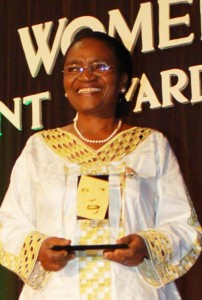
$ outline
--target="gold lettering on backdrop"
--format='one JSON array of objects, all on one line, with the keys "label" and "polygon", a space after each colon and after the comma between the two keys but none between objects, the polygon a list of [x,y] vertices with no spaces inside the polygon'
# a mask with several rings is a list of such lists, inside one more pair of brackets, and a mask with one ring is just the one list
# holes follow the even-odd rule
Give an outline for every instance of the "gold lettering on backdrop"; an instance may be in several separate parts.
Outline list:
[{"label": "gold lettering on backdrop", "polygon": [[[159,49],[155,49],[154,30],[153,5],[151,1],[141,4],[131,31],[119,9],[115,9],[108,12],[109,16],[109,34],[115,36],[118,34],[129,51],[133,52],[139,37],[141,37],[142,45],[141,53],[147,53],[158,50],[162,51],[166,49],[192,44],[196,35],[190,29],[190,33],[177,39],[170,39],[170,33],[171,27],[176,27],[183,26],[190,27],[192,17],[188,14],[172,18],[170,16],[171,9],[175,5],[180,12],[180,4],[189,5],[193,5],[193,0],[158,0],[158,7],[159,25],[157,37],[159,35]],[[68,18],[63,18],[58,20],[58,25],[51,48],[49,44],[49,41],[54,23],[52,21],[38,24],[33,26],[18,29],[19,35],[30,73],[33,78],[37,77],[43,63],[47,75],[51,76],[60,50],[64,54],[75,35],[82,28],[89,27],[95,30],[106,32],[104,25],[96,18],[92,16],[82,16],[75,19],[68,24]],[[166,108],[174,106],[175,101],[184,104],[196,104],[202,102],[201,77],[202,69],[202,65],[189,66],[189,71],[182,70],[174,68],[160,72],[160,76],[162,92],[162,99],[158,98],[149,78],[149,74],[142,74],[141,78],[134,78],[131,87],[126,96],[127,100],[131,101],[139,86],[139,91],[137,97],[136,105],[134,109],[135,113],[141,112],[144,103],[148,103],[151,109]],[[14,105],[13,111],[5,105],[4,101],[0,98],[0,135],[2,135],[1,127],[2,115],[14,126],[19,130],[22,130],[22,105],[32,105],[32,122],[31,129],[36,130],[43,128],[42,111],[41,101],[51,99],[51,92],[48,91],[23,97],[23,101],[20,96],[13,99]],[[190,82],[191,96],[189,100],[183,95],[183,91]],[[199,5],[200,21],[201,39],[202,41],[202,0]],[[35,42],[32,41],[33,35],[38,49],[35,48]],[[175,84],[172,84],[172,78],[175,78]],[[33,34],[29,31],[32,30]]]},{"label": "gold lettering on backdrop", "polygon": [[42,93],[41,93],[24,97],[23,100],[20,98],[15,98],[13,99],[14,103],[14,112],[12,112],[1,100],[0,103],[0,136],[2,135],[1,126],[1,116],[4,115],[18,130],[22,130],[22,103],[25,105],[32,105],[32,125],[31,129],[36,130],[41,129],[43,128],[42,115],[42,106],[41,104],[43,100],[50,100],[51,98],[51,93],[47,91]]},{"label": "gold lettering on backdrop", "polygon": [[[50,47],[49,42],[53,26],[53,22],[42,23],[31,27],[38,49],[35,49],[29,27],[18,29],[18,31],[29,69],[32,77],[36,77],[38,74],[43,62],[46,71],[48,75],[51,75],[57,59],[60,49],[64,55],[72,40],[78,31],[87,27],[97,31],[106,32],[105,26],[96,18],[92,16],[82,16],[77,18],[76,18],[68,24],[68,18],[63,18],[58,20],[59,25],[57,29],[52,47]],[[141,34],[142,48],[141,53],[148,53],[156,50],[154,46],[154,22],[152,2],[141,3],[132,30],[128,27],[127,23],[119,9],[115,9],[108,12],[109,16],[109,35],[114,36],[118,33],[121,39],[130,52],[132,53],[134,50],[139,37]],[[157,37],[159,35],[159,48],[161,51],[165,49],[192,44],[195,37],[194,33],[190,31],[189,36],[182,36],[177,39],[170,39],[170,31],[171,27],[185,26],[190,27],[191,19],[189,14],[174,18],[169,17],[173,5],[177,6],[180,12],[180,4],[193,4],[193,0],[158,0],[159,10],[159,25]],[[199,5],[202,12],[202,4]]]},{"label": "gold lettering on backdrop", "polygon": [[[174,69],[167,70],[160,73],[161,79],[162,99],[159,99],[148,77],[143,73],[140,79],[138,78],[134,78],[131,86],[126,96],[127,100],[131,101],[136,91],[139,87],[136,103],[134,110],[135,113],[141,112],[143,103],[148,103],[151,109],[166,108],[173,107],[175,102],[175,101],[184,104],[196,104],[202,102],[202,90],[201,88],[202,84],[201,79],[202,69],[202,65],[189,66],[190,78],[184,70]],[[45,92],[24,97],[23,102],[24,105],[32,104],[32,124],[31,129],[36,130],[43,128],[42,113],[42,107],[41,102],[44,100],[51,100],[51,94],[50,90]],[[4,115],[18,130],[22,130],[22,98],[14,98],[14,113],[0,100],[0,135],[2,135],[1,126],[1,116]],[[183,94],[183,91],[190,82],[191,90],[191,98],[187,99]],[[172,86],[172,79],[174,76],[176,83]]]}]

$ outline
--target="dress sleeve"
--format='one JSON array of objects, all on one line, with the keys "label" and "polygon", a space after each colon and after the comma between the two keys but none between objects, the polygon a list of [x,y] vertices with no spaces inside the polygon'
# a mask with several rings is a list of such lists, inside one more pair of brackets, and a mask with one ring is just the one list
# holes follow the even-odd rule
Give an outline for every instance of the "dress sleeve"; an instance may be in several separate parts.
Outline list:
[{"label": "dress sleeve", "polygon": [[41,288],[49,278],[50,274],[44,270],[37,260],[40,247],[42,242],[48,237],[44,234],[36,231],[36,211],[34,203],[34,192],[37,187],[37,176],[33,162],[31,157],[35,146],[33,146],[32,137],[30,139],[16,162],[11,175],[10,185],[6,194],[0,210],[0,263],[5,267],[14,272],[27,284],[36,289]]},{"label": "dress sleeve", "polygon": [[156,193],[154,201],[155,209],[155,226],[146,230],[138,232],[146,242],[150,258],[145,258],[143,262],[138,266],[140,272],[145,280],[150,284],[158,288],[173,281],[187,272],[194,264],[201,252],[202,234],[202,230],[197,218],[194,208],[183,180],[177,160],[166,138],[158,133],[154,141],[155,147],[155,156],[157,168],[156,189]]}]

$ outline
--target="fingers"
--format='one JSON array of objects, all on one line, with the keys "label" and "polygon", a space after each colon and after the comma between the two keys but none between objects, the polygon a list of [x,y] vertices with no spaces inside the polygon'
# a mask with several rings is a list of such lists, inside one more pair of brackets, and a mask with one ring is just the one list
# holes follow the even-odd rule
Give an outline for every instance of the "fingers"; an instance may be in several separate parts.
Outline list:
[{"label": "fingers", "polygon": [[41,264],[45,270],[50,271],[58,271],[62,269],[66,266],[69,261],[75,258],[74,254],[69,254],[65,251],[58,251],[59,252],[55,253],[57,251],[52,250],[50,250],[51,253],[44,259],[41,262]]},{"label": "fingers", "polygon": [[127,261],[128,264],[130,256],[128,254],[128,250],[123,249],[125,250],[123,250],[116,250],[108,252],[109,251],[104,252],[104,258],[109,260],[115,262],[125,265]]},{"label": "fingers", "polygon": [[[134,234],[129,235],[122,238],[117,241],[118,244],[127,244],[129,248],[125,249],[117,249],[113,251],[109,251],[105,250],[104,253],[104,258],[114,262],[116,262],[129,267],[139,265],[143,261],[144,257],[148,255],[146,246],[144,240],[141,236]],[[50,271],[58,271],[65,267],[68,262],[69,261],[75,258],[74,253],[69,253],[65,250],[56,251],[51,248],[58,245],[63,246],[70,245],[71,241],[61,238],[51,237],[53,238],[47,238],[42,244],[39,252],[38,259],[45,270]]]},{"label": "fingers", "polygon": [[38,259],[45,270],[50,271],[58,271],[65,267],[68,262],[69,261],[75,258],[75,256],[73,253],[69,253],[65,250],[58,251],[52,250],[53,246],[59,245],[63,246],[70,245],[71,241],[61,238],[51,237],[53,238],[47,238],[42,244],[39,252]]},{"label": "fingers", "polygon": [[45,245],[49,248],[51,248],[56,245],[63,246],[70,245],[71,241],[69,240],[67,240],[63,238],[52,237],[47,239],[44,242]]},{"label": "fingers", "polygon": [[146,252],[146,246],[144,240],[139,236],[135,234],[131,234],[118,240],[117,243],[124,243],[128,245],[130,247],[127,249],[118,249],[112,252],[109,252],[107,250],[104,254],[104,258],[121,264],[127,266],[136,266],[140,264],[143,260]]},{"label": "fingers", "polygon": [[47,271],[58,271],[62,269],[66,266],[67,262],[68,261],[57,261],[49,260],[45,260],[41,262],[42,267]]},{"label": "fingers", "polygon": [[136,256],[134,252],[131,250],[125,250],[120,249],[122,250],[116,250],[112,252],[105,252],[104,254],[104,258],[114,262],[121,263],[119,264],[130,266],[137,266],[139,264],[139,260]]},{"label": "fingers", "polygon": [[[74,259],[74,255],[72,254],[65,253],[63,252],[65,251],[58,251],[63,253],[58,253],[55,255],[51,253],[47,258],[42,261],[41,260],[41,264],[45,270],[50,271],[58,271],[64,268],[70,260]],[[56,252],[52,250],[51,250],[51,252]]]}]

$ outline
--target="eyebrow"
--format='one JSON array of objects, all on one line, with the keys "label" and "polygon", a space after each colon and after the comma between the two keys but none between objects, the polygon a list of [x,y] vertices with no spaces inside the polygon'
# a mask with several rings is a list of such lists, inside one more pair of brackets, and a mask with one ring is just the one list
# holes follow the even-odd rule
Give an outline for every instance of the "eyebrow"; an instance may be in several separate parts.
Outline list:
[{"label": "eyebrow", "polygon": [[[91,60],[90,63],[97,62],[105,62],[109,64],[110,64],[109,60],[105,58],[97,57],[93,59],[92,58],[92,62]],[[83,62],[81,58],[80,60],[78,59],[76,60],[71,60],[66,62],[68,63],[65,63],[65,67],[67,65],[82,64],[83,64]]]}]

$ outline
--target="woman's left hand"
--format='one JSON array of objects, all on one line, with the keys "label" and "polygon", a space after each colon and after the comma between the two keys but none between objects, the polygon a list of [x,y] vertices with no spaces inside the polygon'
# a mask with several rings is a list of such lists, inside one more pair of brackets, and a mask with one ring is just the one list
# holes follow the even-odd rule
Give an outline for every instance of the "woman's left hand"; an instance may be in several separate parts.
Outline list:
[{"label": "woman's left hand", "polygon": [[126,244],[128,245],[128,249],[117,249],[113,251],[107,251],[107,249],[104,253],[104,258],[108,259],[108,260],[116,262],[122,264],[126,266],[136,266],[140,264],[143,261],[144,257],[148,257],[148,253],[146,245],[143,238],[140,236],[136,234],[131,234],[122,238],[117,241],[118,244]]}]

